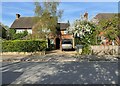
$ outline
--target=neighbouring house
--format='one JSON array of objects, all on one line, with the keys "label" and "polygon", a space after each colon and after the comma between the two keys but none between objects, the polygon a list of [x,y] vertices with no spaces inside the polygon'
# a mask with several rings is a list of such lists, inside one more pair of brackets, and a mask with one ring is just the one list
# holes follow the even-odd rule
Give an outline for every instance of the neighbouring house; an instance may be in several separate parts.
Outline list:
[{"label": "neighbouring house", "polygon": [[[72,34],[69,34],[67,31],[68,26],[69,28],[69,24],[67,23],[58,23],[58,26],[56,28],[57,30],[56,35],[57,33],[56,37],[53,37],[51,33],[48,37],[49,37],[49,44],[54,44],[52,45],[56,48],[54,49],[60,49],[61,48],[61,44],[63,39],[71,39],[72,42],[73,38]],[[32,34],[34,32],[32,31],[34,26],[34,25],[37,23],[33,21],[33,18],[35,17],[21,17],[20,14],[16,14],[16,19],[15,20],[11,26],[11,28],[16,30],[16,33],[19,33],[25,31],[25,30],[28,31],[29,34]],[[60,28],[57,28],[58,27]]]},{"label": "neighbouring house", "polygon": [[97,23],[95,24],[99,24],[99,21],[102,19],[108,19],[114,17],[114,16],[119,14],[116,13],[100,13],[96,15],[92,20],[92,22]]},{"label": "neighbouring house", "polygon": [[[115,17],[115,15],[119,16],[118,15],[117,13],[100,13],[96,15],[92,20],[92,22],[96,24],[97,25],[98,25],[100,20],[103,19],[108,19],[114,17]],[[104,32],[102,32],[104,31],[100,32],[99,36],[102,42],[101,43],[101,44],[106,45],[112,45],[112,41],[109,42],[107,38],[104,37]],[[118,38],[116,38],[116,41],[119,46],[120,43],[120,39]],[[104,27],[104,29],[105,29],[105,28]]]},{"label": "neighbouring house", "polygon": [[5,39],[7,36],[7,29],[5,29],[1,24],[0,26],[0,38],[1,38]]}]

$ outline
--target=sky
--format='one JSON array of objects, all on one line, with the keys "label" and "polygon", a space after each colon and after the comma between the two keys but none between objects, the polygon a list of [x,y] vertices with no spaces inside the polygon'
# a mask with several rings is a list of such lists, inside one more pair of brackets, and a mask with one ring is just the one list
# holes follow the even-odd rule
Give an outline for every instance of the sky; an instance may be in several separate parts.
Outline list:
[{"label": "sky", "polygon": [[[65,10],[64,11],[64,12],[60,22],[67,22],[69,19],[70,23],[73,23],[75,20],[80,18],[80,15],[82,15],[86,12],[88,12],[89,18],[90,19],[91,19],[96,15],[99,13],[117,13],[118,11],[118,2],[61,2],[58,8],[59,9]],[[34,16],[34,3],[32,2],[2,2],[2,4],[0,4],[1,8],[2,6],[2,11],[0,11],[0,14],[2,14],[2,17],[0,17],[0,22],[1,22],[5,25],[9,26],[10,27],[12,23],[13,23],[16,18],[16,14],[18,13],[22,16],[20,17],[27,17],[25,16],[29,17]]]}]

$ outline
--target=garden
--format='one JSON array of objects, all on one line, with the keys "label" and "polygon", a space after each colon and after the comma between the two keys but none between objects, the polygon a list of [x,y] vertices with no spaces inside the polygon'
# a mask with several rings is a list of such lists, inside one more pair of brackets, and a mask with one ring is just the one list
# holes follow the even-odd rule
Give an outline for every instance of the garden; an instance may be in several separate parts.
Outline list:
[{"label": "garden", "polygon": [[[32,34],[28,34],[27,30],[20,33],[16,33],[16,30],[11,28],[9,29],[8,30],[6,34],[1,34],[7,39],[3,39],[2,48],[3,52],[33,52],[50,50],[52,49],[46,49],[48,48],[47,43],[48,36],[52,33],[54,38],[56,35],[56,29],[58,21],[62,16],[63,12],[63,10],[57,10],[57,8],[59,5],[59,3],[43,3],[43,9],[41,6],[39,2],[35,2],[35,11],[34,9],[35,16],[34,21],[37,21],[33,29],[32,27]],[[71,25],[68,29],[68,32],[72,34],[73,34],[75,45],[75,46],[80,45],[82,45],[82,50],[81,55],[96,55],[99,53],[97,52],[93,52],[95,51],[92,46],[102,46],[100,45],[107,46],[105,45],[112,46],[119,46],[120,44],[119,36],[120,32],[118,29],[118,15],[116,15],[108,19],[100,19],[98,24],[95,23],[89,20],[83,20],[82,18],[75,20],[72,27],[74,27],[71,30]],[[113,52],[117,53],[116,49],[113,48],[113,50],[108,50],[111,48],[109,48],[105,51],[102,50],[98,52],[102,52],[105,54],[111,55],[115,54]],[[102,36],[101,34],[102,32]],[[51,9],[48,9],[49,8]],[[119,50],[119,47],[118,48]]]},{"label": "garden", "polygon": [[[99,23],[97,24],[91,21],[87,21],[85,20],[79,19],[74,22],[72,30],[71,31],[69,27],[69,32],[74,34],[75,45],[82,45],[82,50],[81,54],[84,55],[97,55],[101,53],[104,55],[118,55],[119,53],[119,49],[120,49],[119,47],[120,43],[119,36],[120,32],[118,28],[118,16],[117,14],[112,17],[108,19],[103,19],[99,20]],[[99,49],[102,48],[103,45],[104,46],[103,49]],[[96,50],[95,48],[96,48],[98,49]],[[100,34],[103,33],[102,35]],[[96,46],[98,47],[93,47]],[[103,38],[105,39],[102,39]],[[97,51],[99,52],[96,52]]]}]

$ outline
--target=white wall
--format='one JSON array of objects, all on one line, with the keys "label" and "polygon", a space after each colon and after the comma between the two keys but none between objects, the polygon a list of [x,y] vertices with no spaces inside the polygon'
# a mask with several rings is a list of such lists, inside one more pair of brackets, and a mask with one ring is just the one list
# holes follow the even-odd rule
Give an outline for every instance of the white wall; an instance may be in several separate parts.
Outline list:
[{"label": "white wall", "polygon": [[26,30],[28,31],[28,34],[32,34],[32,29],[16,29],[16,33],[20,33]]}]

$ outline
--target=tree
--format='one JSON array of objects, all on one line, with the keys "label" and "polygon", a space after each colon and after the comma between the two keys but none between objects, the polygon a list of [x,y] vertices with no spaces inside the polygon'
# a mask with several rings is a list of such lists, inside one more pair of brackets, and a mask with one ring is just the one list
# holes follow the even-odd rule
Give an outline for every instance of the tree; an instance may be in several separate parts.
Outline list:
[{"label": "tree", "polygon": [[99,27],[102,28],[103,33],[104,31],[104,36],[110,40],[108,41],[112,41],[117,39],[118,38],[119,38],[120,31],[118,27],[119,27],[119,26],[118,22],[119,23],[118,19],[118,15],[114,15],[114,16],[108,19],[101,19],[99,22]]},{"label": "tree", "polygon": [[73,31],[74,33],[74,37],[78,38],[77,39],[78,42],[79,40],[79,44],[86,45],[91,45],[98,44],[96,42],[97,40],[96,35],[98,34],[97,31],[98,30],[96,25],[92,24],[91,22],[78,20],[74,22],[74,27]]},{"label": "tree", "polygon": [[7,30],[10,28],[6,25],[5,25],[0,22],[1,28],[1,34],[2,38],[7,38]]},{"label": "tree", "polygon": [[[35,11],[35,16],[34,21],[37,22],[33,29],[33,35],[36,36],[41,37],[39,38],[44,37],[49,35],[49,33],[51,33],[55,35],[56,35],[56,29],[58,21],[62,16],[63,10],[58,10],[57,7],[59,6],[59,2],[44,2],[38,3],[40,2],[35,2],[35,8],[34,13]],[[46,36],[43,36],[44,35]]]},{"label": "tree", "polygon": [[6,34],[7,31],[6,30],[2,28],[2,38],[6,38],[7,36],[7,32]]},{"label": "tree", "polygon": [[16,32],[15,29],[9,29],[8,32],[9,38],[7,39],[14,39],[14,36]]},{"label": "tree", "polygon": [[85,55],[89,55],[91,52],[90,45],[94,45],[99,43],[97,43],[98,27],[96,25],[88,21],[84,20],[80,19],[82,20],[76,20],[74,23],[74,24],[72,31],[73,35],[74,33],[75,41],[75,45],[80,44],[78,45],[83,45],[82,49],[82,53],[81,54]]}]

